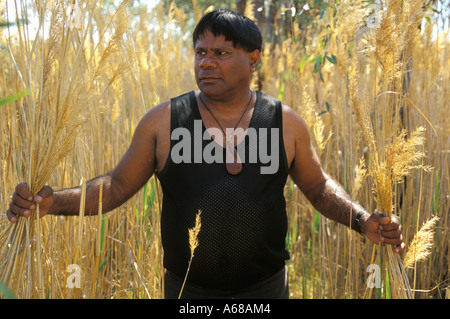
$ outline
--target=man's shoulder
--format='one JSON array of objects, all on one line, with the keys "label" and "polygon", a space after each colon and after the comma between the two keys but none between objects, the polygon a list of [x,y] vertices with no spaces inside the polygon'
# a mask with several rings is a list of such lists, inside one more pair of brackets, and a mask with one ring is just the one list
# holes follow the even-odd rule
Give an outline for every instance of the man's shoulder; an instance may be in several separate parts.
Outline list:
[{"label": "man's shoulder", "polygon": [[176,96],[171,98],[156,105],[146,112],[140,121],[149,125],[158,127],[161,125],[167,125],[168,121],[170,121],[171,115],[171,111],[172,107],[176,107],[179,105],[187,104],[192,97],[195,96],[195,91],[189,91]]},{"label": "man's shoulder", "polygon": [[195,95],[195,91],[190,91],[175,96],[152,107],[145,115],[146,117],[149,113],[150,116],[157,115],[161,115],[161,113],[167,112],[168,108],[169,110],[172,103],[179,101],[185,101],[191,98],[194,93]]},{"label": "man's shoulder", "polygon": [[171,101],[167,100],[156,105],[147,111],[142,117],[139,124],[145,126],[149,129],[155,129],[157,130],[160,125],[167,125],[166,121],[170,119],[170,107]]},{"label": "man's shoulder", "polygon": [[[300,115],[299,111],[281,101],[280,100],[282,119],[283,117],[283,127],[289,131],[296,133],[295,135],[300,134],[302,137],[304,134],[308,134],[308,127],[306,122]],[[279,101],[279,100],[266,94],[267,96],[275,101]]]}]

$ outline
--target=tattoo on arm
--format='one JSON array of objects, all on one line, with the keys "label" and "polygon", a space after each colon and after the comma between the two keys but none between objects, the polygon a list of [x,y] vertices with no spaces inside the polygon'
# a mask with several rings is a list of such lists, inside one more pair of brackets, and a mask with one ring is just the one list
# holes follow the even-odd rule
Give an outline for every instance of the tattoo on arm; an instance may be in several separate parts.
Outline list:
[{"label": "tattoo on arm", "polygon": [[324,183],[313,192],[307,195],[314,207],[326,217],[349,227],[354,228],[353,222],[357,214],[364,208],[357,203],[354,202],[345,190],[338,183],[328,176],[327,175]]}]

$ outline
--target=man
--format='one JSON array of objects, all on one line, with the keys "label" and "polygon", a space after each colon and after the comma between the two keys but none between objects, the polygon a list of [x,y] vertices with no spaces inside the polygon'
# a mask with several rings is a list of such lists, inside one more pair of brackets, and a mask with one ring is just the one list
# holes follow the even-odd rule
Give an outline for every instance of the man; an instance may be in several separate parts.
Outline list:
[{"label": "man", "polygon": [[[305,122],[294,110],[268,95],[250,89],[251,77],[259,61],[262,44],[262,37],[256,25],[247,18],[228,10],[218,10],[205,15],[194,30],[193,39],[195,54],[194,69],[199,90],[187,93],[156,106],[145,115],[138,125],[129,148],[114,170],[87,183],[86,214],[96,214],[100,181],[103,181],[103,210],[107,212],[121,205],[140,189],[155,172],[163,188],[163,201],[161,226],[164,255],[166,298],[177,298],[186,272],[190,255],[187,229],[194,227],[196,213],[201,210],[202,226],[198,238],[200,245],[196,248],[182,298],[289,298],[285,261],[290,257],[284,246],[287,227],[286,207],[283,191],[288,174],[314,206],[325,216],[362,233],[373,242],[394,245],[394,251],[401,252],[404,248],[400,225],[395,215],[391,220],[377,212],[369,214],[349,197],[337,183],[324,173],[313,149]],[[33,199],[25,184],[18,184],[7,214],[11,222],[16,222],[17,218],[29,216],[35,207],[35,203],[39,203],[41,216],[47,214],[78,215],[81,191],[79,187],[55,192],[47,185]]]}]

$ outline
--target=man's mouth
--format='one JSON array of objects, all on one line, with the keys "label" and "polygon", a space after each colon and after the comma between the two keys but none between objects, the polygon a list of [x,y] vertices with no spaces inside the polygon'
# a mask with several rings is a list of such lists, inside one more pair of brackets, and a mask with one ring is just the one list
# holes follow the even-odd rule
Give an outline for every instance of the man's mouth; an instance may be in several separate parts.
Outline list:
[{"label": "man's mouth", "polygon": [[206,82],[210,81],[214,81],[220,79],[219,77],[215,76],[200,76],[199,79],[201,81],[206,81]]}]

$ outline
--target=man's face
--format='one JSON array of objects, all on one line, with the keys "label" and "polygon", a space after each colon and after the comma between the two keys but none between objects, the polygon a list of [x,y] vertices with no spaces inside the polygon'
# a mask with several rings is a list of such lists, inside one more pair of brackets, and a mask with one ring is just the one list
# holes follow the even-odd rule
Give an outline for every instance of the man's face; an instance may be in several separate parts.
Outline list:
[{"label": "man's face", "polygon": [[223,35],[215,37],[211,32],[207,31],[204,35],[200,36],[195,45],[195,73],[197,85],[202,92],[212,98],[219,98],[228,94],[236,93],[240,90],[248,90],[251,77],[251,70],[252,66],[256,66],[259,56],[259,51],[248,52],[243,49],[234,47],[232,41],[226,41]]}]

